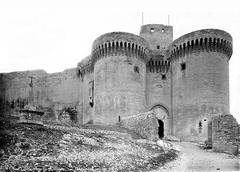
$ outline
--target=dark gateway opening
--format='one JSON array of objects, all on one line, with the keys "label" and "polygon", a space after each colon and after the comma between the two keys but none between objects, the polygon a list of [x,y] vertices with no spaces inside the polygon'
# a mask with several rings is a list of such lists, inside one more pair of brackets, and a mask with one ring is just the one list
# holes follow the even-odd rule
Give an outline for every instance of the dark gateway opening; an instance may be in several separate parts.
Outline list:
[{"label": "dark gateway opening", "polygon": [[164,122],[162,120],[158,120],[159,127],[158,128],[158,132],[159,138],[163,138],[164,136]]}]

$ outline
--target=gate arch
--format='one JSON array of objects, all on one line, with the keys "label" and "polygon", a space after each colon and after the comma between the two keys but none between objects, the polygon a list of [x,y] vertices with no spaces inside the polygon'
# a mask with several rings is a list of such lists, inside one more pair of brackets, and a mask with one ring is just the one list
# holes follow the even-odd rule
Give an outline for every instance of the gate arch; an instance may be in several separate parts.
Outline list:
[{"label": "gate arch", "polygon": [[[167,108],[164,106],[160,104],[156,104],[158,105],[154,105],[150,110],[154,111],[156,114],[157,119],[158,121],[162,121],[163,123],[163,127],[164,125],[163,129],[164,131],[163,130],[163,135],[165,136],[170,134],[170,117],[169,113],[168,108]],[[159,123],[159,128],[160,126],[159,131],[161,127]],[[162,134],[161,136],[159,135],[160,138],[162,138]]]}]

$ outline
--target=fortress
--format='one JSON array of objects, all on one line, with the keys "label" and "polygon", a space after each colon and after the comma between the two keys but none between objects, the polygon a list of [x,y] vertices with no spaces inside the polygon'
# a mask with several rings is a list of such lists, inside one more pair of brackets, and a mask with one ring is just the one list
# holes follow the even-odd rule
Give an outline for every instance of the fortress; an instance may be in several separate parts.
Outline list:
[{"label": "fortress", "polygon": [[139,36],[134,34],[122,32],[114,32],[105,34],[99,37],[93,42],[91,54],[79,63],[76,68],[67,70],[61,73],[48,74],[42,70],[8,73],[0,75],[1,85],[1,106],[2,111],[10,111],[26,104],[31,104],[46,112],[45,118],[57,121],[61,120],[59,116],[67,107],[74,108],[77,112],[75,117],[71,117],[71,120],[80,125],[88,123],[99,124],[112,125],[116,124],[129,117],[152,110],[157,114],[159,126],[162,127],[162,132],[159,136],[173,135],[185,140],[190,140],[205,141],[208,137],[208,129],[209,123],[213,117],[222,114],[229,114],[229,61],[232,54],[232,39],[231,35],[224,31],[215,29],[207,29],[195,31],[182,36],[173,41],[173,27],[160,24],[148,24],[141,27]]}]

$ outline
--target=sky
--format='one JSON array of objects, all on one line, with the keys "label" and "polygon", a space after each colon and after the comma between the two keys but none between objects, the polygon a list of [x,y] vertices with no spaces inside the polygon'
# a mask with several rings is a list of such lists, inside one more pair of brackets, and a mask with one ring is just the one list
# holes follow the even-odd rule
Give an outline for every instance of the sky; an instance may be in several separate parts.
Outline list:
[{"label": "sky", "polygon": [[203,0],[199,1],[189,0],[141,0],[123,0],[119,1],[111,0],[38,0],[0,0],[0,73],[29,70],[43,69],[49,73],[64,71],[64,69],[76,67],[77,63],[90,54],[93,41],[99,36],[107,32],[117,31],[121,31],[139,34],[140,28],[142,24],[142,11],[144,14],[144,24],[168,24],[168,14],[170,17],[170,23],[173,27],[173,35],[174,39],[195,30],[210,28],[215,28],[224,30],[230,33],[233,38],[233,54],[229,63],[230,89],[230,111],[240,123],[240,108],[238,107],[240,100],[240,72],[239,68],[240,64],[240,27],[240,5],[237,0],[230,0],[226,1],[220,0]]}]

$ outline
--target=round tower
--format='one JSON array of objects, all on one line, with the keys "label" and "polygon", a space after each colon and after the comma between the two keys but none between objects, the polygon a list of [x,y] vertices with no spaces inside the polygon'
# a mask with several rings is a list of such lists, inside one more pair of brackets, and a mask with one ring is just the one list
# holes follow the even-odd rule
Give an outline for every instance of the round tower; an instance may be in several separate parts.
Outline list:
[{"label": "round tower", "polygon": [[144,39],[136,35],[128,33],[118,32],[111,32],[113,33],[108,33],[101,36],[94,41],[92,49],[92,57],[94,68],[94,123],[114,124],[120,121],[122,117],[134,115],[144,110],[146,106],[145,94],[146,90],[146,65],[147,57],[146,55],[148,46]]},{"label": "round tower", "polygon": [[207,126],[210,121],[211,117],[217,114],[229,113],[229,70],[228,63],[232,53],[232,39],[230,35],[224,31],[213,29],[206,29],[189,33],[175,40],[170,47],[171,54],[169,60],[171,61],[172,101],[174,124],[174,134],[184,140],[205,141],[207,138]]}]

